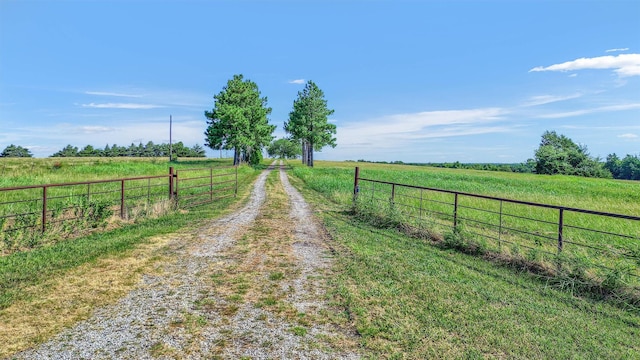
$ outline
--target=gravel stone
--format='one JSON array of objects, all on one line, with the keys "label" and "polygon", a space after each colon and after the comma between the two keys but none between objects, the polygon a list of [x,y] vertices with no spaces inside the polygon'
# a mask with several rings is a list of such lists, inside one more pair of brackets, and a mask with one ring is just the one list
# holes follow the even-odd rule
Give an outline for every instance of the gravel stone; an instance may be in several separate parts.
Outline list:
[{"label": "gravel stone", "polygon": [[[233,317],[226,318],[215,311],[203,311],[196,304],[203,294],[212,291],[202,275],[213,261],[230,261],[222,257],[222,252],[235,244],[235,240],[255,221],[266,198],[265,183],[272,166],[258,177],[246,207],[202,227],[191,237],[177,237],[170,242],[169,249],[177,255],[174,262],[165,264],[159,274],[145,274],[138,286],[115,304],[96,309],[90,318],[77,324],[37,347],[11,356],[18,359],[144,359],[165,358],[206,359],[218,354],[222,343],[224,349],[221,357],[228,359],[247,357],[254,359],[358,359],[360,355],[353,353],[335,353],[319,339],[335,336],[351,337],[328,324],[307,326],[305,334],[294,334],[294,326],[276,315],[247,303],[241,304]],[[327,308],[323,298],[326,285],[322,280],[324,271],[330,267],[331,262],[321,229],[300,193],[289,183],[286,172],[280,167],[280,179],[291,201],[290,217],[293,224],[295,239],[293,246],[299,276],[294,279],[286,280],[284,286],[290,289],[286,300],[302,313],[317,313]],[[206,319],[204,327],[194,336],[185,319]],[[224,299],[216,297],[216,301],[223,303]]]}]

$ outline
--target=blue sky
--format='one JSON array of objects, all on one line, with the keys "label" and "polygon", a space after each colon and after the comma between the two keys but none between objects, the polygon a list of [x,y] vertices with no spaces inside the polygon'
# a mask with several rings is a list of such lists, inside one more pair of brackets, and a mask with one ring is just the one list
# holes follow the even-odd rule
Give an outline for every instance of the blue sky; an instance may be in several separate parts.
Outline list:
[{"label": "blue sky", "polygon": [[235,73],[255,81],[273,109],[269,120],[278,126],[275,136],[284,136],[282,126],[304,81],[313,80],[323,90],[334,115],[329,119],[337,125],[338,147],[321,151],[315,158],[337,160],[356,159],[416,162],[521,162],[532,157],[544,130],[555,130],[588,147],[593,156],[640,154],[640,1],[224,1],[28,1],[0,0],[0,149],[12,143],[29,148],[35,156],[46,157],[68,144],[80,147],[168,141],[168,115],[174,116],[174,139],[190,146],[204,143],[205,111],[213,108],[213,97]]}]

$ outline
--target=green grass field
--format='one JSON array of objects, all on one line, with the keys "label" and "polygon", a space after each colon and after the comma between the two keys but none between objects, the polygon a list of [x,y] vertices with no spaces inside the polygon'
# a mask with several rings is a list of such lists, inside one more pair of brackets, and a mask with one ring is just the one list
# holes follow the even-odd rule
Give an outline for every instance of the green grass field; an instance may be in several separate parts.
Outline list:
[{"label": "green grass field", "polygon": [[[146,241],[151,236],[169,233],[185,227],[196,226],[200,222],[218,215],[241,198],[228,197],[217,201],[211,205],[198,207],[179,212],[174,211],[150,218],[141,217],[110,231],[101,231],[85,236],[59,241],[24,252],[18,252],[0,257],[0,309],[8,306],[15,301],[33,295],[26,291],[29,287],[61,274],[68,270],[103,257],[125,253]],[[93,166],[97,168],[96,173],[101,174],[97,178],[117,178],[123,176],[140,176],[151,171],[162,173],[167,172],[168,162],[158,163],[144,161],[123,159],[98,165],[92,163],[82,164],[70,160],[66,178],[49,167],[51,159],[37,159],[36,164],[40,166],[43,177],[55,182],[81,181]],[[248,193],[250,185],[261,171],[243,165],[239,171],[238,179],[239,195]],[[36,181],[28,177],[20,170],[20,175],[12,178],[27,177],[23,182],[32,184]],[[199,161],[194,165],[220,164],[220,161]],[[179,164],[181,168],[194,167],[193,162]],[[227,160],[221,164],[229,165]]]},{"label": "green grass field", "polygon": [[[332,237],[337,265],[330,295],[334,305],[342,310],[342,317],[356,328],[367,358],[408,359],[442,358],[471,359],[493,358],[538,359],[615,359],[640,358],[640,312],[636,309],[622,308],[612,303],[578,295],[569,288],[560,289],[537,275],[450,249],[434,246],[431,242],[410,237],[394,229],[382,229],[353,217],[349,210],[353,180],[353,164],[319,162],[315,169],[300,167],[292,162],[297,179],[293,182],[313,205]],[[366,166],[362,175],[382,176],[395,175],[419,178],[440,170],[406,167],[373,166]],[[464,170],[461,175],[486,179],[491,173],[469,174]]]},{"label": "green grass field", "polygon": [[[357,331],[364,358],[410,359],[437,358],[578,358],[583,359],[640,358],[640,313],[637,308],[624,308],[614,301],[600,300],[572,291],[571,287],[559,287],[544,277],[436,245],[432,242],[407,236],[395,229],[380,228],[353,216],[351,209],[354,163],[317,162],[316,168],[308,169],[292,161],[292,182],[313,206],[332,238],[334,265],[329,296],[332,306],[339,310],[338,319],[327,320],[353,326]],[[0,311],[17,302],[38,302],[43,283],[105,258],[125,257],[152,237],[198,226],[201,222],[218,216],[234,203],[246,198],[259,170],[242,166],[239,175],[239,197],[224,199],[212,207],[197,207],[186,212],[173,212],[154,219],[143,219],[115,230],[96,233],[28,251],[0,257]],[[527,194],[529,200],[543,202],[574,201],[566,205],[632,214],[639,214],[637,184],[629,182],[509,174],[370,164],[363,165],[361,176],[429,186],[463,190],[513,198]],[[140,176],[144,169],[155,168],[160,175],[166,172],[167,163],[124,162],[105,164],[100,177]],[[68,165],[69,179],[45,174],[66,169],[51,169],[47,159],[42,163],[42,176],[54,182],[77,181],[82,175],[71,174],[74,167],[90,173],[93,166],[103,166],[90,163]],[[19,177],[24,182],[37,182],[24,171]],[[106,166],[113,166],[111,174]]]},{"label": "green grass field", "polygon": [[[313,170],[292,162],[294,174],[303,180],[307,186],[322,193],[334,201],[347,206],[352,202],[355,166],[360,166],[360,177],[370,179],[540,203],[636,216],[640,215],[640,186],[639,182],[564,176],[550,176],[396,165],[340,162],[319,162]],[[541,264],[546,267],[554,267],[557,260],[558,210],[531,207],[461,196],[459,202],[458,217],[466,230],[466,237],[484,249]],[[601,283],[611,282],[624,287],[628,285],[636,291],[640,288],[640,221],[565,212],[563,237],[565,242],[561,255],[574,275]],[[444,237],[452,228],[454,197],[450,194],[396,187],[394,205],[390,207],[391,186],[360,181],[359,204],[376,217],[392,217],[394,221]],[[622,234],[617,236],[605,233]]]},{"label": "green grass field", "polygon": [[168,175],[169,165],[177,169],[195,167],[202,167],[231,165],[231,159],[191,159],[170,163],[167,158],[32,158],[0,158],[0,188],[33,185],[111,179],[130,177],[161,175]]}]

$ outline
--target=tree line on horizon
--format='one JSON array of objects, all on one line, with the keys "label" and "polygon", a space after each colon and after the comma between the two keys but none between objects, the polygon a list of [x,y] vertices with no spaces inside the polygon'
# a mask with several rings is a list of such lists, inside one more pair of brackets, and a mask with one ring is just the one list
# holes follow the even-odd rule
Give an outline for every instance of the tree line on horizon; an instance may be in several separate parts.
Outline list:
[{"label": "tree line on horizon", "polygon": [[491,163],[465,163],[455,162],[433,163],[421,163],[397,161],[390,162],[357,160],[361,162],[384,163],[439,167],[444,168],[481,170],[552,175],[570,175],[587,177],[610,178],[628,180],[640,180],[640,156],[627,154],[623,159],[619,158],[615,153],[609,154],[604,162],[600,158],[590,156],[587,146],[577,144],[569,138],[554,131],[544,131],[539,146],[533,157],[522,163],[507,164]]},{"label": "tree line on horizon", "polygon": [[[170,149],[173,157],[206,157],[205,150],[202,146],[197,144],[190,148],[185,146],[182,142],[178,142],[171,145],[165,143],[161,144],[155,144],[150,140],[145,146],[140,142],[137,146],[133,143],[127,147],[114,144],[111,146],[108,144],[102,149],[87,145],[81,149],[69,144],[49,157],[169,157]],[[24,147],[11,144],[0,153],[0,157],[33,157],[30,151]]]}]

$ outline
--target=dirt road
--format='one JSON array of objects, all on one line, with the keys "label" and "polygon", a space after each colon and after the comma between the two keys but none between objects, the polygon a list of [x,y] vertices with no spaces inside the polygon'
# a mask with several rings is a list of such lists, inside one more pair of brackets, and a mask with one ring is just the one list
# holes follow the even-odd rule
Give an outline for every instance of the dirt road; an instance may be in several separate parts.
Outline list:
[{"label": "dirt road", "polygon": [[113,305],[97,309],[90,318],[75,325],[38,347],[15,355],[22,359],[77,359],[120,358],[151,359],[155,358],[294,359],[359,359],[354,333],[347,327],[340,327],[325,298],[326,278],[331,270],[331,259],[323,229],[319,226],[307,204],[295,188],[291,186],[282,166],[275,175],[276,165],[259,175],[246,206],[234,213],[205,225],[189,236],[182,236],[171,241],[167,250],[173,260],[163,265],[160,272],[144,275],[141,284]]}]

